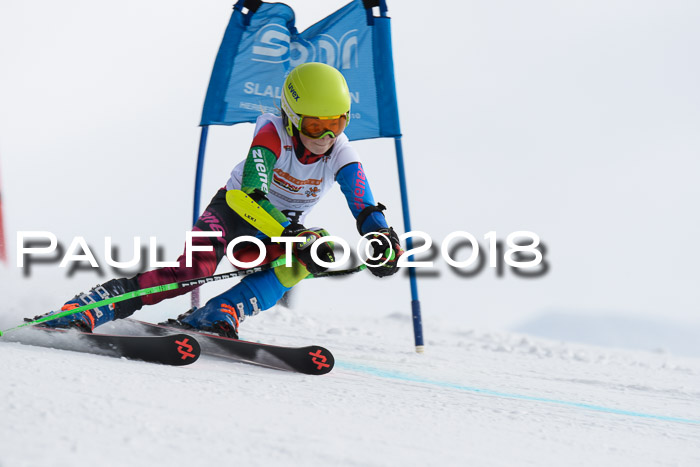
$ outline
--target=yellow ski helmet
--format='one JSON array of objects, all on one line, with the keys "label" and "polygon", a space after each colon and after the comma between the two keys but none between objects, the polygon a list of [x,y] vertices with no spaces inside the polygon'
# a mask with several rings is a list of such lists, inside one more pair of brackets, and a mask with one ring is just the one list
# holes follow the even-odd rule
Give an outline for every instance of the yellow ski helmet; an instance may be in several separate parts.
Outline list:
[{"label": "yellow ski helmet", "polygon": [[342,133],[348,122],[351,102],[349,91],[346,81],[342,74],[335,68],[322,63],[304,63],[294,68],[289,74],[284,82],[281,103],[287,133],[292,137],[294,128],[313,138],[320,138],[331,132],[334,137]]}]

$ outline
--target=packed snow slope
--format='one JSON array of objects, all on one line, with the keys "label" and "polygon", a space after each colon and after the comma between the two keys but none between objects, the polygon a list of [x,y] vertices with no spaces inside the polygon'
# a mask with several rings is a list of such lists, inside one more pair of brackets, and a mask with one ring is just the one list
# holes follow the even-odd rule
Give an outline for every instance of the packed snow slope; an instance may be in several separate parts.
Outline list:
[{"label": "packed snow slope", "polygon": [[325,311],[293,311],[278,307],[244,323],[243,338],[277,344],[296,345],[315,343],[331,348],[337,359],[336,368],[327,376],[306,376],[203,356],[193,365],[178,368],[0,341],[0,414],[0,467],[124,465],[135,466],[172,465],[441,465],[506,466],[550,465],[643,466],[700,466],[700,360],[676,357],[662,353],[609,349],[539,340],[523,335],[457,329],[447,321],[430,325],[425,355],[414,354],[411,347],[411,323],[405,313],[387,311],[362,320]]}]

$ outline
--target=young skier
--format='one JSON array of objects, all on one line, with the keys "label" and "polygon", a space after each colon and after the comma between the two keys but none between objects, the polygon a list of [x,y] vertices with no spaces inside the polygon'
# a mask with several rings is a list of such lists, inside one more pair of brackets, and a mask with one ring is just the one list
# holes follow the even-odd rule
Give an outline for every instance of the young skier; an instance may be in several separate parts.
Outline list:
[{"label": "young skier", "polygon": [[[281,116],[264,114],[257,118],[254,137],[246,159],[234,167],[226,186],[218,191],[194,226],[193,231],[223,232],[221,237],[195,237],[192,244],[200,246],[211,245],[214,251],[192,251],[192,267],[186,267],[184,253],[178,260],[178,266],[158,269],[129,278],[113,279],[73,298],[62,307],[63,311],[139,289],[212,275],[225,253],[228,242],[245,235],[267,239],[267,261],[280,257],[284,250],[259,232],[227,205],[225,200],[226,190],[241,189],[285,227],[282,236],[305,238],[305,243],[293,243],[292,267],[279,266],[244,277],[237,285],[208,301],[206,305],[179,316],[178,321],[183,326],[237,338],[239,325],[244,318],[274,306],[283,294],[311,273],[317,273],[326,269],[312,261],[310,250],[313,241],[328,234],[324,229],[307,229],[303,225],[306,216],[337,180],[344,194],[360,234],[372,239],[373,254],[368,263],[370,272],[380,278],[397,272],[397,260],[403,252],[397,234],[388,225],[383,214],[384,206],[375,203],[368,181],[356,152],[343,132],[350,119],[350,95],[344,76],[333,67],[319,63],[305,63],[294,68],[285,79],[281,99]],[[56,319],[42,324],[51,327],[74,327],[87,332],[106,322],[127,317],[142,307],[191,291],[194,286],[135,298]],[[321,243],[318,249],[318,257],[327,262],[335,260],[329,243]],[[245,253],[240,243],[233,253]]]}]

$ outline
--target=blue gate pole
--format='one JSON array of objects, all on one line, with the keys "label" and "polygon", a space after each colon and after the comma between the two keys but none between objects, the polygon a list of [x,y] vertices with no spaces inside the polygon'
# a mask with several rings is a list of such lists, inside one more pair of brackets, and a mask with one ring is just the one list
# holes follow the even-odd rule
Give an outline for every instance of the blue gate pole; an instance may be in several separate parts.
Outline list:
[{"label": "blue gate pole", "polygon": [[208,125],[202,126],[199,146],[197,163],[195,181],[194,201],[193,210],[193,226],[199,218],[201,188],[203,173],[204,161],[207,141],[208,131]]},{"label": "blue gate pole", "polygon": [[[416,268],[409,268],[409,272],[411,292],[411,304],[414,334],[416,352],[423,353],[424,345],[420,301],[419,302],[416,275]],[[395,144],[399,179],[402,202],[404,225],[404,229],[407,233],[411,231],[411,225],[408,201],[408,195],[401,138],[400,136],[395,138]],[[406,246],[410,251],[413,247],[412,237],[406,238]],[[413,261],[413,257],[409,257],[408,261]]]},{"label": "blue gate pole", "polygon": [[[199,217],[201,190],[204,162],[209,125],[202,126],[198,154],[197,165],[196,169],[194,195],[193,212],[193,219],[192,223],[194,226]],[[200,301],[199,287],[191,292],[191,303],[192,307],[199,307]]]}]

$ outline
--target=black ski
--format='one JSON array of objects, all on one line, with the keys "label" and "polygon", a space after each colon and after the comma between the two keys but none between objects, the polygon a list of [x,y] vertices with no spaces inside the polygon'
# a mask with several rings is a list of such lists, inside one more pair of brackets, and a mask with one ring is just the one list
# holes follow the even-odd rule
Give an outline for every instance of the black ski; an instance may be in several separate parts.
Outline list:
[{"label": "black ski", "polygon": [[322,375],[330,372],[334,365],[334,358],[331,352],[323,347],[315,345],[303,347],[286,347],[250,342],[203,333],[169,324],[154,324],[136,320],[130,318],[125,320],[153,335],[166,335],[174,332],[187,334],[195,337],[201,343],[202,353],[266,367],[312,375]]},{"label": "black ski", "polygon": [[4,340],[37,346],[88,353],[92,353],[162,364],[178,366],[191,364],[198,359],[201,352],[200,346],[196,339],[189,335],[181,333],[159,336],[135,336],[85,333],[72,330],[53,329],[35,326],[24,331],[5,335]]}]

